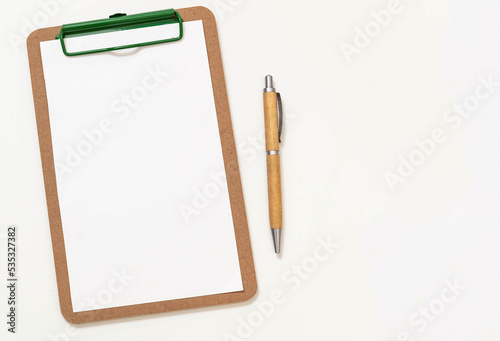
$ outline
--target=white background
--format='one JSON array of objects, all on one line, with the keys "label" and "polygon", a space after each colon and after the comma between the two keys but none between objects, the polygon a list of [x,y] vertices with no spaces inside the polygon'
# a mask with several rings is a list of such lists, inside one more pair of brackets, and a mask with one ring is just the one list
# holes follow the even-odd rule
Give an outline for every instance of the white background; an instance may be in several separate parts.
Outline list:
[{"label": "white background", "polygon": [[[498,38],[500,31],[500,3],[489,0],[461,1],[400,0],[400,11],[348,61],[341,50],[342,42],[353,45],[357,28],[362,30],[374,20],[371,12],[388,8],[389,1],[255,1],[221,0],[195,1],[88,1],[68,0],[57,8],[42,6],[47,0],[2,3],[1,7],[0,174],[0,230],[1,246],[0,269],[6,269],[5,240],[7,224],[19,225],[19,298],[18,335],[7,334],[5,322],[0,323],[2,339],[15,340],[296,340],[311,338],[326,340],[500,340],[500,296],[498,208],[499,196],[498,127],[499,87],[456,129],[443,120],[443,113],[471,98],[482,77],[500,81]],[[201,4],[211,9],[216,15],[259,287],[256,297],[245,303],[71,327],[60,315],[26,51],[14,38],[37,27],[102,18],[115,12],[138,13],[157,9],[187,7]],[[284,99],[286,123],[282,148],[282,169],[285,232],[282,257],[273,254],[267,214],[265,155],[261,135],[263,130],[262,91],[265,74],[273,74]],[[396,173],[402,156],[407,159],[416,148],[414,141],[430,138],[433,129],[443,129],[447,139],[392,191],[385,177],[388,171]],[[314,259],[315,252],[328,238],[341,245],[319,261]],[[0,316],[7,315],[5,270],[0,274]],[[264,318],[258,308],[280,293],[281,299]],[[460,283],[455,295],[447,289],[447,283]]]}]

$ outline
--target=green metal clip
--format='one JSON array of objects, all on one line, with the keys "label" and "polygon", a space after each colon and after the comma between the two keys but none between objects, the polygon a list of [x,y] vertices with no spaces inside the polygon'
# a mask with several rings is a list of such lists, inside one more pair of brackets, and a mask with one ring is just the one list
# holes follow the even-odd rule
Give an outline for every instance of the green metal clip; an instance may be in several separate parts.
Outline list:
[{"label": "green metal clip", "polygon": [[[170,42],[177,41],[183,38],[183,20],[177,11],[170,9],[151,12],[129,15],[123,13],[119,13],[112,15],[107,19],[103,19],[71,24],[63,25],[59,34],[55,38],[60,40],[63,52],[67,56],[73,56],[118,50]],[[70,37],[81,36],[132,29],[136,29],[150,26],[154,26],[179,23],[179,35],[176,37],[165,39],[144,42],[126,45],[109,47],[91,50],[72,52],[68,52],[65,45],[64,38]]]}]

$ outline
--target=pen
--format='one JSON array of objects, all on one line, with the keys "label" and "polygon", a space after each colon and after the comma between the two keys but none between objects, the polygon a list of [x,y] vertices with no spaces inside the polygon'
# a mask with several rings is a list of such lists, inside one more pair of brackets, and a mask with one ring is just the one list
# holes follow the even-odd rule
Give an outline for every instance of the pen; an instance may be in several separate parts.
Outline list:
[{"label": "pen", "polygon": [[280,170],[279,146],[282,128],[282,110],[280,94],[276,92],[273,86],[273,77],[268,74],[265,78],[265,85],[263,97],[264,101],[265,138],[266,142],[268,187],[268,194],[269,216],[274,245],[275,252],[280,254],[281,244],[282,218],[281,183]]}]

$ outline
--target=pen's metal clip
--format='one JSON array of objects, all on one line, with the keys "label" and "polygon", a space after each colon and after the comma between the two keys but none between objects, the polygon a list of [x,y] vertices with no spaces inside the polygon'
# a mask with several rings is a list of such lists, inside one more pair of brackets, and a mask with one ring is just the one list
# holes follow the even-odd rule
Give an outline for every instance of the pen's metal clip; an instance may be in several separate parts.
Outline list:
[{"label": "pen's metal clip", "polygon": [[281,96],[279,92],[277,92],[276,95],[277,100],[278,120],[278,133],[279,143],[281,143],[281,138],[283,126],[283,108],[282,103]]}]

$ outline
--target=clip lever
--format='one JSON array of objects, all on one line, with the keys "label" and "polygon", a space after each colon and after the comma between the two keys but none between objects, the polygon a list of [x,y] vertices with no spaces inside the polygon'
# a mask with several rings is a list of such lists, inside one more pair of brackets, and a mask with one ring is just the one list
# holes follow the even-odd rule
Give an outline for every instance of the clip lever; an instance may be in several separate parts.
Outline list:
[{"label": "clip lever", "polygon": [[[127,15],[123,13],[119,13],[112,15],[107,19],[96,20],[92,21],[63,25],[59,34],[55,38],[60,40],[63,52],[67,56],[73,56],[124,49],[176,41],[182,39],[183,35],[183,20],[177,11],[170,9],[146,13]],[[179,24],[179,32],[178,36],[171,38],[149,41],[133,44],[109,47],[91,50],[87,50],[74,52],[68,52],[64,40],[67,37],[88,35],[132,29],[169,24],[175,23]]]},{"label": "clip lever", "polygon": [[282,103],[281,96],[279,92],[277,92],[276,95],[277,100],[278,118],[278,133],[279,143],[281,143],[281,138],[283,126],[283,108]]}]

